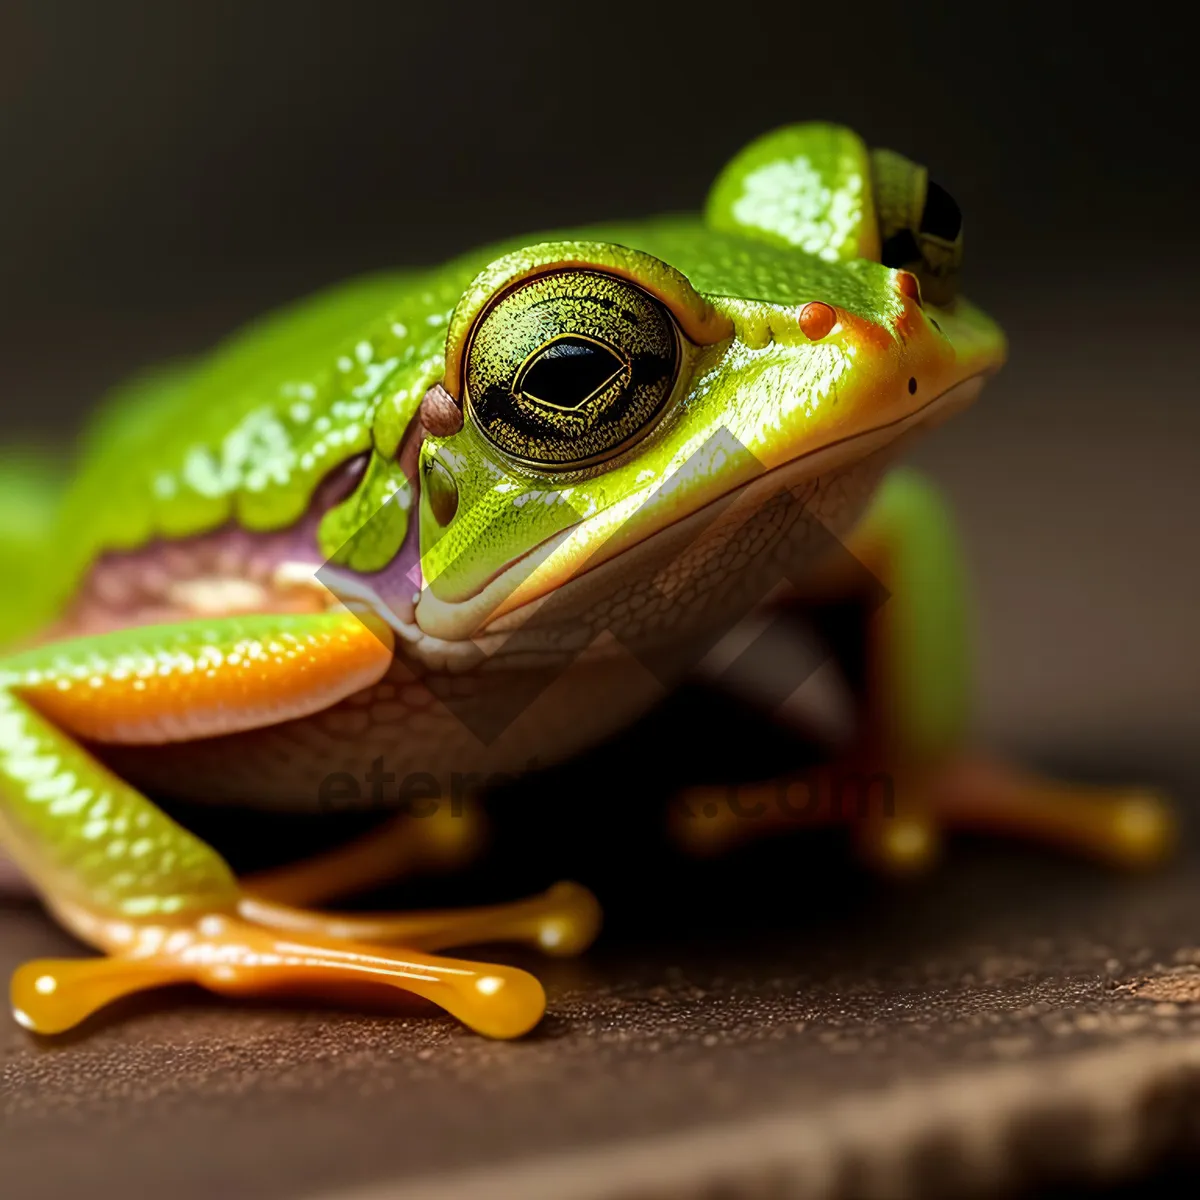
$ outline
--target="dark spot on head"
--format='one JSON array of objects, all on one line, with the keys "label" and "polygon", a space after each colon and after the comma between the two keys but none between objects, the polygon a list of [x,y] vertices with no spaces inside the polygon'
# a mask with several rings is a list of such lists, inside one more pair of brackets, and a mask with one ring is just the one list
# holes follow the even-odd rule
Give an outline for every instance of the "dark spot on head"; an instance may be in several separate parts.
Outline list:
[{"label": "dark spot on head", "polygon": [[910,377],[908,381],[908,392],[914,395],[917,390],[917,382],[915,377]]},{"label": "dark spot on head", "polygon": [[463,423],[462,408],[449,394],[440,382],[427,390],[419,409],[420,421],[426,432],[435,437],[445,437],[452,436],[461,430]]}]

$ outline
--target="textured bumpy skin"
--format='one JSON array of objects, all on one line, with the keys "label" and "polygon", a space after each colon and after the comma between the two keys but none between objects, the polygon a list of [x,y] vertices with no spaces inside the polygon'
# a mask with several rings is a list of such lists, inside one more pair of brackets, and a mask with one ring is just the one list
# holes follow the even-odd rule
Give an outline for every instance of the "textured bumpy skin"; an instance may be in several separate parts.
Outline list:
[{"label": "textured bumpy skin", "polygon": [[[598,927],[595,901],[571,885],[514,906],[420,917],[337,917],[284,905],[321,902],[382,875],[388,861],[447,863],[465,851],[464,822],[400,822],[385,841],[346,848],[246,893],[216,853],[161,814],[142,791],[244,804],[312,805],[322,779],[359,779],[380,759],[394,773],[510,771],[565,755],[634,719],[771,597],[822,587],[841,538],[879,559],[881,575],[902,590],[878,653],[880,705],[861,749],[920,776],[957,740],[965,682],[954,543],[938,498],[911,477],[897,477],[869,502],[900,439],[969,401],[1005,355],[1001,331],[953,290],[961,244],[941,193],[940,242],[922,238],[927,180],[920,169],[892,155],[884,195],[862,140],[838,126],[780,128],[750,146],[718,177],[703,213],[512,239],[428,271],[380,274],[343,285],[255,323],[198,361],[151,372],[108,398],[61,493],[33,458],[12,459],[0,492],[0,659],[0,847],[22,867],[60,919],[109,958],[23,967],[13,983],[14,1010],[27,1027],[55,1033],[125,992],[187,980],[230,994],[358,981],[413,990],[490,1036],[517,1036],[538,1021],[545,996],[525,972],[434,957],[426,951],[485,939],[526,941],[556,954],[582,950]],[[880,227],[906,244],[903,270],[884,254]],[[912,858],[912,821],[892,850]],[[939,304],[922,302],[922,278],[938,285]]]},{"label": "textured bumpy skin", "polygon": [[233,902],[237,889],[230,871],[218,857],[179,828],[129,786],[102,768],[72,739],[5,688],[0,688],[0,788],[4,800],[0,820],[4,847],[57,904],[79,903],[114,914],[132,917],[163,916],[199,906],[206,910]]},{"label": "textured bumpy skin", "polygon": [[[43,620],[68,600],[90,564],[103,552],[133,549],[156,538],[179,539],[233,523],[252,532],[285,529],[302,518],[320,481],[342,462],[367,451],[372,457],[360,486],[321,526],[320,549],[325,558],[336,554],[389,497],[399,493],[395,520],[371,523],[372,547],[359,546],[354,570],[379,570],[394,557],[407,531],[406,483],[394,459],[425,389],[445,376],[449,386],[467,328],[496,286],[555,260],[575,259],[622,271],[667,301],[687,335],[701,344],[737,336],[693,383],[709,413],[726,404],[733,434],[768,465],[796,449],[785,444],[789,429],[757,411],[787,395],[812,398],[792,411],[796,439],[829,422],[830,412],[810,402],[840,388],[839,402],[848,410],[849,355],[827,346],[820,355],[790,355],[788,379],[754,388],[751,373],[771,373],[789,340],[800,341],[795,309],[814,299],[833,306],[862,325],[847,332],[848,346],[912,337],[902,326],[917,320],[896,284],[896,272],[853,254],[874,249],[866,152],[854,134],[826,127],[804,127],[765,139],[730,167],[714,187],[708,222],[686,217],[522,238],[473,252],[432,271],[375,275],[340,286],[257,322],[198,363],[154,372],[111,396],[89,434],[52,526],[53,562],[47,563]],[[939,336],[928,340],[939,377],[938,353],[955,361],[955,374],[994,364],[1003,346],[996,328],[960,301],[954,315],[955,349]],[[854,376],[876,390],[898,371],[885,354],[874,372],[855,367]],[[649,447],[638,463],[668,469],[675,447]],[[628,481],[618,478],[589,500],[600,504]],[[815,239],[824,239],[831,252],[812,253]],[[546,490],[541,480],[523,479],[529,490]],[[746,396],[742,421],[732,400]]]}]

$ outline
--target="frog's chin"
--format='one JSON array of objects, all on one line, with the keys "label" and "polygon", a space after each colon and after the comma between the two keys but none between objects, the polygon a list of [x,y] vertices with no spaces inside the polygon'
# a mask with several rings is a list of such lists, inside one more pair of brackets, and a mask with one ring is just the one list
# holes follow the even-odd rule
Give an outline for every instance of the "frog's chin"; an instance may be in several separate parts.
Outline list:
[{"label": "frog's chin", "polygon": [[[669,534],[686,544],[693,526],[697,535],[711,524],[719,508],[732,503],[752,510],[785,489],[802,499],[806,488],[821,477],[836,475],[863,461],[882,454],[917,431],[935,426],[972,403],[991,371],[984,371],[966,378],[909,414],[846,438],[811,449],[747,481],[708,497],[702,505],[681,516],[675,511],[641,532],[635,540],[608,535],[599,551],[579,553],[576,548],[594,545],[589,526],[604,514],[578,522],[512,561],[475,595],[456,601],[442,600],[426,587],[415,610],[415,638],[453,644],[467,639],[477,643],[492,634],[504,637],[520,626],[549,595],[582,588],[601,596],[609,590],[609,576],[620,576],[623,561],[635,551],[646,552]],[[572,560],[587,563],[583,571],[564,571],[559,562]],[[652,551],[646,562],[656,561]],[[669,551],[659,566],[669,561]]]}]

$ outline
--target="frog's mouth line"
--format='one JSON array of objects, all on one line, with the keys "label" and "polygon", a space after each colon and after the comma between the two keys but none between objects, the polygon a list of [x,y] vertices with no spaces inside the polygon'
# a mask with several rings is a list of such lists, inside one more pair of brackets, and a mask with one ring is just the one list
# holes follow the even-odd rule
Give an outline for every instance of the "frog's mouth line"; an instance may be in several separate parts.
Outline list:
[{"label": "frog's mouth line", "polygon": [[299,527],[268,536],[227,528],[196,538],[188,547],[191,569],[162,584],[164,545],[156,542],[138,551],[110,556],[97,563],[83,596],[45,640],[199,616],[221,615],[227,611],[272,611],[307,610],[350,598],[371,606],[393,629],[401,641],[431,666],[451,665],[462,653],[471,658],[493,633],[502,641],[528,618],[528,610],[552,590],[604,589],[604,572],[616,572],[627,554],[646,546],[689,523],[700,534],[718,506],[755,487],[764,489],[764,499],[783,488],[795,489],[893,443],[912,429],[933,424],[971,402],[991,369],[968,377],[902,417],[804,453],[706,500],[702,505],[585,564],[556,588],[546,587],[511,604],[518,590],[511,583],[514,574],[527,574],[528,560],[577,533],[586,521],[577,522],[508,563],[475,595],[457,602],[442,601],[418,581],[420,554],[415,520],[398,558],[376,577],[336,571],[320,580],[321,559],[312,552],[318,511]]},{"label": "frog's mouth line", "polygon": [[529,610],[552,590],[596,586],[598,573],[614,569],[625,555],[690,522],[701,528],[712,519],[713,509],[761,488],[764,500],[784,488],[792,491],[822,475],[834,473],[895,443],[910,432],[933,426],[971,404],[994,367],[967,377],[902,416],[807,451],[709,499],[698,508],[647,531],[645,535],[605,553],[605,547],[557,588],[524,588],[525,578],[513,583],[514,576],[528,575],[526,565],[532,556],[545,556],[580,532],[595,517],[575,522],[504,565],[476,594],[458,601],[442,601],[426,587],[416,608],[415,619],[424,643],[454,643],[491,634],[504,634],[523,623]]}]

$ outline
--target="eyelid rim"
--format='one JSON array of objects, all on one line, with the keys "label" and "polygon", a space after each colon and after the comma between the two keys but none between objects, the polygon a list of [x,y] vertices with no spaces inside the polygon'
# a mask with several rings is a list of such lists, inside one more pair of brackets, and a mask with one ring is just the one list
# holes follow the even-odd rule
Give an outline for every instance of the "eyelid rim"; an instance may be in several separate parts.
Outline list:
[{"label": "eyelid rim", "polygon": [[464,355],[475,325],[493,303],[516,286],[536,277],[564,270],[591,270],[620,277],[639,287],[665,305],[685,336],[696,345],[707,346],[733,336],[733,321],[713,307],[679,271],[651,255],[614,243],[575,241],[538,243],[497,259],[477,275],[456,306],[448,327],[443,387],[461,407],[463,400]]}]

